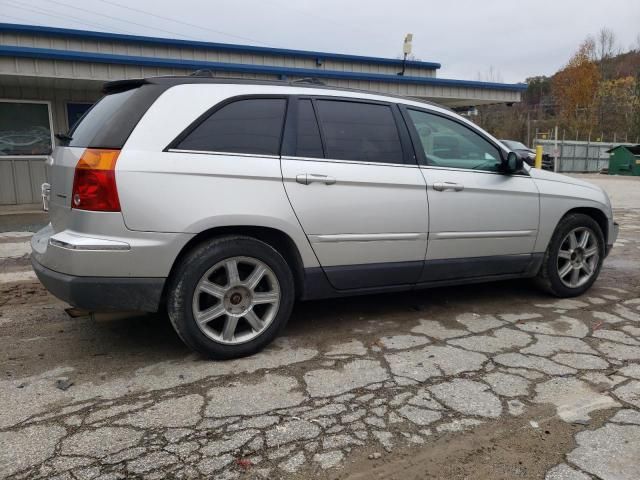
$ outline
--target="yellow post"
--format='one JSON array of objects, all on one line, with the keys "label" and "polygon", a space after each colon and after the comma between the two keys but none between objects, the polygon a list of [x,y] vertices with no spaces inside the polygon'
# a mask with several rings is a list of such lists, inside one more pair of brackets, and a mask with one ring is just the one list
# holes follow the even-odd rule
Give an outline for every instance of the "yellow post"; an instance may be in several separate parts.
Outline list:
[{"label": "yellow post", "polygon": [[535,168],[541,169],[542,165],[543,146],[539,145],[537,146],[536,147],[536,153],[535,162],[534,164]]}]

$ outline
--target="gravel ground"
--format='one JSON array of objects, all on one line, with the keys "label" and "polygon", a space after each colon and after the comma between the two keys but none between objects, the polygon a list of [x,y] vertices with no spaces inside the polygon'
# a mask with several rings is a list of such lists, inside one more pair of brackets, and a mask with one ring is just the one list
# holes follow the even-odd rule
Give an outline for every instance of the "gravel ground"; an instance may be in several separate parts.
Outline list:
[{"label": "gravel ground", "polygon": [[309,479],[399,479],[421,478],[482,479],[637,479],[640,468],[640,214],[640,183],[623,179],[612,187],[624,203],[615,213],[621,228],[620,238],[594,287],[583,297],[562,300],[546,297],[525,280],[299,304],[283,337],[262,353],[243,360],[209,362],[186,350],[162,315],[67,317],[64,305],[46,292],[29,272],[27,234],[13,219],[12,231],[0,235],[0,478],[116,479],[121,478]]}]

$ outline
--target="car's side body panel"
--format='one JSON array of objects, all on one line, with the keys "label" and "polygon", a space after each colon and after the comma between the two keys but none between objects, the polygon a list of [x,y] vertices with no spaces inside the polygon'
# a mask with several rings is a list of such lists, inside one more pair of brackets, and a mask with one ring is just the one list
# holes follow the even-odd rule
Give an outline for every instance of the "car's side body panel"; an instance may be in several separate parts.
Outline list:
[{"label": "car's side body panel", "polygon": [[[390,165],[294,158],[289,157],[282,160],[282,170],[286,191],[305,232],[308,236],[321,264],[327,266],[423,260],[426,249],[428,218],[427,200],[424,180],[418,168],[404,165]],[[330,176],[336,181],[329,186],[319,181],[305,185],[297,182],[296,177],[300,174]]]},{"label": "car's side body panel", "polygon": [[610,202],[608,196],[601,188],[574,178],[564,176],[542,170],[532,169],[531,173],[540,193],[540,209],[541,215],[540,230],[535,247],[535,251],[541,252],[545,251],[556,227],[561,218],[565,216],[569,211],[579,208],[593,209],[602,213],[607,219],[607,229],[603,232],[608,243],[614,236],[614,225]]},{"label": "car's side body panel", "polygon": [[118,161],[117,179],[125,222],[128,228],[135,231],[175,232],[197,234],[216,227],[253,226],[273,228],[287,234],[295,243],[306,267],[316,266],[317,262],[284,191],[279,158],[267,157],[178,152],[158,152],[151,156],[147,152],[128,149]]},{"label": "car's side body panel", "polygon": [[[430,207],[429,244],[427,255],[427,260],[506,255],[529,254],[533,252],[539,225],[539,195],[534,181],[527,175],[507,175],[489,172],[476,172],[468,170],[424,167],[423,172],[427,181]],[[433,186],[443,182],[452,182],[464,188],[460,191],[450,190],[438,191]]]}]

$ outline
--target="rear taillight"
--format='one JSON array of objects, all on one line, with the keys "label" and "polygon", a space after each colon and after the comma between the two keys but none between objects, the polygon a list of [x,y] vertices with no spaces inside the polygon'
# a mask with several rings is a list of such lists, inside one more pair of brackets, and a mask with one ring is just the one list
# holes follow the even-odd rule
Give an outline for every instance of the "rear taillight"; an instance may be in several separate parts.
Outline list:
[{"label": "rear taillight", "polygon": [[115,173],[116,162],[120,151],[103,149],[86,149],[76,165],[72,193],[72,208],[93,211],[117,212],[121,210],[116,186]]}]

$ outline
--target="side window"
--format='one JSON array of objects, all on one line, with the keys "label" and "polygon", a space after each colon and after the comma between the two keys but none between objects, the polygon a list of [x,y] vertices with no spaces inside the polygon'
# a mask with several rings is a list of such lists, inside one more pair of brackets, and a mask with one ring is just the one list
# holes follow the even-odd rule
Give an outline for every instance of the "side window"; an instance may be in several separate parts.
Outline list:
[{"label": "side window", "polygon": [[403,163],[403,154],[399,135],[394,117],[390,107],[386,105],[371,104],[345,101],[329,100],[317,100],[319,120],[321,124],[325,142],[326,157],[332,159],[355,160],[386,163]]},{"label": "side window", "polygon": [[270,155],[279,155],[280,143],[286,104],[286,99],[255,98],[240,100],[228,104],[216,111],[193,130],[175,148],[188,150]]},{"label": "side window", "polygon": [[303,157],[320,158],[324,158],[319,128],[314,111],[311,100],[307,99],[303,99],[298,102],[298,120],[296,148],[296,156]]},{"label": "side window", "polygon": [[474,131],[452,120],[436,115],[416,110],[408,109],[409,113],[422,144],[428,165],[446,167],[470,169],[489,171],[497,171],[501,162],[500,150]]}]

